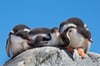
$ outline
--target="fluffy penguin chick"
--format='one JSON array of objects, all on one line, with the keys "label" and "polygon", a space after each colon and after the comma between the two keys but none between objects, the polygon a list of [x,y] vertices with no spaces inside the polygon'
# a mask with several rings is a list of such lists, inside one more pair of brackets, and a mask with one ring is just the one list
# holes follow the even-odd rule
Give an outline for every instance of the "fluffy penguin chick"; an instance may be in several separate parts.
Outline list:
[{"label": "fluffy penguin chick", "polygon": [[[67,35],[70,40],[70,46],[74,48],[78,48],[79,55],[81,55],[82,59],[85,55],[85,54],[83,50],[84,46],[85,48],[86,54],[88,50],[89,51],[90,46],[91,42],[91,36],[89,31],[82,28],[70,28],[68,31]],[[80,50],[80,48],[81,48],[81,49]]]},{"label": "fluffy penguin chick", "polygon": [[[79,48],[80,51],[79,52],[80,55],[83,55],[84,57],[85,52],[86,54],[89,50],[90,46],[92,42],[91,34],[89,30],[88,29],[87,25],[83,23],[83,22],[80,18],[74,17],[73,18],[69,18],[69,19],[65,21],[60,24],[60,29],[59,27],[60,31],[60,32],[62,36],[63,37],[66,39],[61,38],[66,41],[67,45],[67,47],[68,49],[72,47],[73,48]],[[83,51],[83,47],[85,47],[85,48],[84,52]],[[80,50],[81,47],[82,50]],[[81,54],[80,53],[84,53],[83,54]],[[72,52],[72,49],[71,50]]]},{"label": "fluffy penguin chick", "polygon": [[[17,55],[18,54],[17,51],[19,52],[20,52],[22,51],[20,49],[16,50],[16,48],[20,47],[19,48],[21,47],[21,42],[26,44],[27,40],[26,40],[23,38],[26,33],[30,31],[30,28],[27,26],[23,24],[19,24],[15,26],[9,34],[9,36],[6,43],[6,51],[8,56],[10,57],[11,54],[9,53],[12,53],[13,57]],[[18,35],[16,34],[20,34],[20,36]],[[22,36],[23,36],[23,37],[22,38]],[[17,45],[18,45],[18,46],[17,47]],[[14,48],[15,48],[15,49],[14,50]],[[20,50],[20,51],[19,51],[19,50]]]},{"label": "fluffy penguin chick", "polygon": [[[31,33],[33,34],[33,33],[37,33],[33,35],[32,39],[33,38],[34,42],[32,43],[33,47],[35,46],[35,47],[44,47],[44,46],[60,47],[63,46],[63,41],[61,39],[59,34],[59,31],[58,28],[55,27],[50,30],[50,29],[47,31],[47,29],[40,28],[40,29],[34,31],[33,29]],[[44,31],[46,31],[44,32]],[[32,32],[34,32],[32,33]],[[40,30],[41,29],[41,30]],[[31,45],[31,44],[30,45]]]},{"label": "fluffy penguin chick", "polygon": [[10,58],[10,53],[12,53],[12,58],[16,56],[22,52],[30,48],[30,46],[28,44],[29,39],[28,38],[27,34],[29,34],[25,31],[21,31],[17,32],[15,34],[11,34],[9,39],[7,43],[7,47],[8,45],[7,49],[7,53]]},{"label": "fluffy penguin chick", "polygon": [[32,40],[32,42],[28,44],[31,46],[34,47],[39,47],[43,46],[43,44],[47,43],[47,41],[51,39],[49,35],[48,34],[50,33],[50,29],[42,27],[43,28],[36,28],[32,29],[29,33],[29,36]]}]

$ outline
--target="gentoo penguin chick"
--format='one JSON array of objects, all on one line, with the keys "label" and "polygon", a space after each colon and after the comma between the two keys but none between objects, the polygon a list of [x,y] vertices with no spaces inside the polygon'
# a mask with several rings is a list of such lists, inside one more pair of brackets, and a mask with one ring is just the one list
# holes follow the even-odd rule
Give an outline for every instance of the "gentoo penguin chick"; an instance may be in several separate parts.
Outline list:
[{"label": "gentoo penguin chick", "polygon": [[[70,28],[67,33],[68,37],[70,41],[70,46],[73,48],[79,48],[78,51],[79,53],[82,57],[83,59],[85,55],[83,51],[82,50],[83,48],[87,48],[85,50],[87,54],[88,49],[89,51],[91,40],[90,42],[91,37],[90,32],[82,28]],[[81,50],[79,49],[82,48]],[[82,53],[84,54],[81,54]]]},{"label": "gentoo penguin chick", "polygon": [[[22,25],[18,24],[20,25],[15,26],[11,32],[10,31],[9,36],[6,43],[6,51],[8,56],[10,57],[12,52],[12,58],[16,56],[24,50],[26,50],[27,47],[28,49],[28,47],[27,43],[29,39],[28,39],[27,35],[30,30],[27,26],[20,24]],[[23,47],[24,47],[24,48],[23,49]]]},{"label": "gentoo penguin chick", "polygon": [[[57,47],[62,47],[64,45],[63,42],[60,37],[59,30],[57,27],[55,27],[51,29],[45,28],[38,28],[37,30],[37,28],[31,31],[30,31],[29,35],[32,37],[33,41],[33,43],[29,44],[32,46],[33,44],[33,47],[44,47],[48,46]],[[40,29],[41,29],[41,30],[40,31]],[[32,34],[32,35],[31,36],[31,34]]]},{"label": "gentoo penguin chick", "polygon": [[30,46],[35,47],[40,47],[44,45],[42,44],[46,44],[49,39],[50,41],[50,35],[49,37],[50,29],[48,28],[41,27],[43,28],[36,28],[32,29],[29,33],[29,37],[32,39],[32,43],[29,43]]},{"label": "gentoo penguin chick", "polygon": [[[86,47],[85,52],[86,50],[86,54],[89,49],[90,45],[92,41],[91,36],[91,34],[86,25],[86,24],[83,23],[81,19],[77,18],[71,18],[69,19],[68,20],[61,23],[60,26],[60,32],[63,38],[61,39],[67,38],[64,40],[66,40],[68,45],[67,48],[70,47],[75,48],[79,48],[78,51],[81,56],[84,57],[84,53],[82,50],[85,44]],[[80,49],[81,47],[81,51]],[[82,52],[83,54],[81,54]]]}]

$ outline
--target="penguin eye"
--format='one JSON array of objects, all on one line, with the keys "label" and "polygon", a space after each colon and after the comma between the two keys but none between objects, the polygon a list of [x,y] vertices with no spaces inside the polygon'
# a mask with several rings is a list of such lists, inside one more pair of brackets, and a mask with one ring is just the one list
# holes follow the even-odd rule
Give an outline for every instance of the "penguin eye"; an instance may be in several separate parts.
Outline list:
[{"label": "penguin eye", "polygon": [[23,38],[26,39],[27,38],[26,35],[23,35]]},{"label": "penguin eye", "polygon": [[72,32],[72,30],[69,30],[69,32]]},{"label": "penguin eye", "polygon": [[51,38],[47,38],[43,37],[43,41],[49,41],[50,39]]},{"label": "penguin eye", "polygon": [[25,35],[21,35],[23,36],[24,39],[25,37]]}]

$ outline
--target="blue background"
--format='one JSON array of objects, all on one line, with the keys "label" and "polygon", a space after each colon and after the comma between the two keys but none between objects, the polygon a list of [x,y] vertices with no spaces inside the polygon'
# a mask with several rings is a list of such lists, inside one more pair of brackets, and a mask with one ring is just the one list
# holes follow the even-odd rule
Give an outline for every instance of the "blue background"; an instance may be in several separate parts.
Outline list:
[{"label": "blue background", "polygon": [[4,61],[7,61],[9,59],[6,54],[5,48],[6,44],[6,40],[8,36],[8,34],[16,24],[25,24],[31,28],[40,27],[47,27],[51,28],[56,26],[58,27],[61,22],[71,17],[78,17],[82,19],[88,26],[92,34],[93,40],[94,42],[92,43],[90,51],[93,52],[100,53],[99,43],[100,41],[100,28],[99,30],[100,26],[100,0],[3,0],[1,1],[0,2],[0,66],[6,62]]}]

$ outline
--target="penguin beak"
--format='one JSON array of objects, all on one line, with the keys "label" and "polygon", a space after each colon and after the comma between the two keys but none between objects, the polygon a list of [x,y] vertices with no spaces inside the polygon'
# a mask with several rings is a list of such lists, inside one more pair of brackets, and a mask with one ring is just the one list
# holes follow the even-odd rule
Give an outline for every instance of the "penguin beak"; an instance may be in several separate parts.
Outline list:
[{"label": "penguin beak", "polygon": [[27,38],[29,44],[31,44],[33,42],[32,38]]},{"label": "penguin beak", "polygon": [[94,41],[91,39],[88,40],[92,43]]}]

